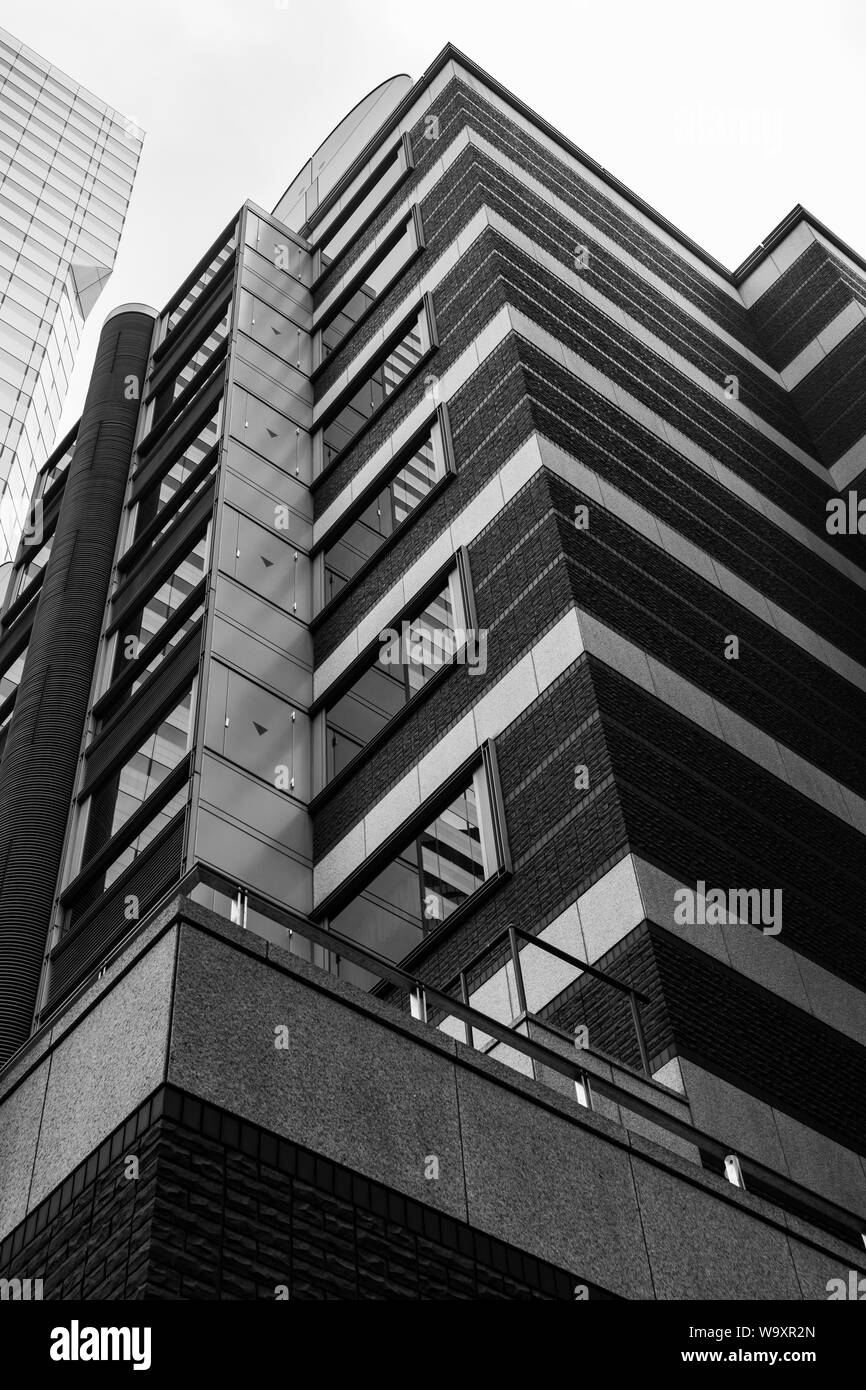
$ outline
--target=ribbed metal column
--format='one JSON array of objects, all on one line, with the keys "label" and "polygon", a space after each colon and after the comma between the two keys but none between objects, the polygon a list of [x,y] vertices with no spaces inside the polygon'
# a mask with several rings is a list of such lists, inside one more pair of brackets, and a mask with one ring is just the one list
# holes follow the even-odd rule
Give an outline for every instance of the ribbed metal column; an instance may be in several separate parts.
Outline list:
[{"label": "ribbed metal column", "polygon": [[145,306],[126,306],[110,316],[103,327],[22,677],[0,769],[0,1067],[30,1035],[107,595],[155,318]]}]

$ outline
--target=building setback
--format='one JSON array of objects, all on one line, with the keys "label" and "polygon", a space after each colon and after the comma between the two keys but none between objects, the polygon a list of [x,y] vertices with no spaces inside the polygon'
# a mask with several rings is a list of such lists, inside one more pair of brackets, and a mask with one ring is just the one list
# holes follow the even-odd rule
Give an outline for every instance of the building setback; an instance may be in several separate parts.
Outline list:
[{"label": "building setback", "polygon": [[[731,274],[450,45],[416,83],[392,78],[349,114],[269,214],[247,202],[162,311],[129,305],[107,319],[81,422],[46,463],[38,487],[49,559],[34,575],[19,556],[0,625],[0,1193],[0,1276],[44,1280],[45,1298],[827,1298],[828,1281],[866,1268],[866,1131],[858,1097],[866,1077],[866,959],[861,901],[866,765],[855,736],[866,711],[862,544],[854,499],[866,464],[865,263],[800,206]],[[855,525],[830,525],[837,497]]]},{"label": "building setback", "polygon": [[144,136],[135,125],[0,28],[0,602],[8,575],[5,565],[16,558],[23,531],[33,569],[42,564],[39,517],[27,513],[37,474],[53,446],[83,324],[112,272]]}]

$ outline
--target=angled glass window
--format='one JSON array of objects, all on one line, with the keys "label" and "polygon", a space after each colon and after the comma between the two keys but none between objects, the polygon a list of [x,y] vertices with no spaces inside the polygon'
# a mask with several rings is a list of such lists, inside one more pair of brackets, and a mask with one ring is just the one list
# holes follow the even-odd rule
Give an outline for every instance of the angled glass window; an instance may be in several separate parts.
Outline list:
[{"label": "angled glass window", "polygon": [[201,275],[179,304],[169,314],[166,326],[165,336],[167,336],[199,298],[232,254],[236,244],[236,238],[234,230],[226,243],[215,255]]},{"label": "angled glass window", "polygon": [[356,437],[374,413],[395,393],[432,347],[433,338],[428,307],[426,302],[401,337],[370,364],[361,369],[361,375],[343,403],[322,430],[322,466],[327,467]]},{"label": "angled glass window", "polygon": [[144,826],[123,846],[121,837],[116,853],[107,864],[71,901],[64,929],[69,930],[99,899],[104,893],[185,807],[189,793],[189,783],[186,783],[172,794],[171,798],[158,808]]},{"label": "angled glass window", "polygon": [[82,862],[86,865],[125,824],[186,756],[189,744],[192,691],[191,686],[176,705],[144,739],[140,745],[121,767],[107,777],[86,801],[87,823]]},{"label": "angled glass window", "polygon": [[409,215],[367,259],[338,296],[334,306],[328,310],[318,326],[320,333],[320,361],[325,361],[339,346],[379,297],[389,289],[421,245],[419,218],[414,213]]},{"label": "angled glass window", "polygon": [[228,335],[231,311],[230,305],[222,318],[207,337],[191,354],[184,366],[177,371],[159,390],[155,396],[151,426],[155,425],[171,407],[176,399],[191,383],[199,372],[209,361]]},{"label": "angled glass window", "polygon": [[330,782],[352,759],[454,655],[465,639],[465,607],[459,573],[456,567],[437,593],[430,598],[417,613],[401,621],[399,627],[385,630],[378,651],[367,668],[327,712],[325,722],[327,748],[326,773]]},{"label": "angled glass window", "polygon": [[418,442],[412,445],[410,451],[360,514],[324,549],[323,560],[324,574],[323,603],[329,602],[410,516],[451,468],[446,416],[442,407],[428,433]]},{"label": "angled glass window", "polygon": [[133,540],[137,539],[172,499],[175,493],[198,467],[220,437],[222,418],[223,400],[222,396],[211,417],[162,476],[144,490],[138,500]]},{"label": "angled glass window", "polygon": [[53,538],[53,533],[44,542],[26,561],[18,566],[16,578],[15,597],[19,596],[37,576],[43,573],[51,553]]},{"label": "angled glass window", "polygon": [[159,635],[201,582],[207,566],[209,527],[173,572],[144,603],[129,616],[118,633],[111,675],[111,684],[118,680],[130,663],[136,661],[148,645],[155,644],[152,659],[137,671],[134,679],[123,687],[122,693],[109,700],[112,718],[121,705],[135,694],[150,674],[165,661],[193,628],[204,612],[204,595],[187,614],[183,621],[171,631],[169,637],[159,642]]},{"label": "angled glass window", "polygon": [[14,702],[10,704],[4,715],[2,711],[7,701],[16,692],[22,676],[27,652],[26,647],[7,667],[0,675],[0,728],[4,727],[11,718],[14,707]]},{"label": "angled glass window", "polygon": [[[495,832],[488,767],[486,761],[473,771],[447,804],[373,879],[357,896],[329,920],[330,928],[394,962],[401,960],[460,907],[504,864]],[[340,961],[340,975],[366,987],[377,978],[347,961]]]},{"label": "angled glass window", "polygon": [[397,144],[376,167],[356,191],[347,199],[343,208],[325,232],[319,244],[322,270],[335,260],[393,192],[411,167],[411,150],[407,140],[402,137]]}]

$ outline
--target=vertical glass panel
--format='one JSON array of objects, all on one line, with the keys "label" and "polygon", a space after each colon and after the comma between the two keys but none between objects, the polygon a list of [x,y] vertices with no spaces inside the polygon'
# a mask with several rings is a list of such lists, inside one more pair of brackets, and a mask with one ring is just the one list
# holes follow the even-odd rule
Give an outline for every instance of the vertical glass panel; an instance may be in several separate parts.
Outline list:
[{"label": "vertical glass panel", "polygon": [[326,427],[323,434],[323,460],[325,467],[344,449],[374,413],[398,388],[426,352],[428,345],[426,314],[423,308],[407,333],[375,368],[364,377],[347,402]]},{"label": "vertical glass panel", "polygon": [[85,864],[119,830],[183,759],[188,747],[192,693],[191,687],[176,706],[145,739],[129,760],[97,789],[89,799],[88,817],[83,860]]},{"label": "vertical glass panel", "polygon": [[222,419],[222,397],[212,416],[163,476],[142,493],[139,499],[135,525],[135,539],[139,536],[169,502],[177,490],[202,462],[219,438]]},{"label": "vertical glass panel", "polygon": [[[136,660],[142,649],[152,641],[201,581],[205,570],[208,550],[208,533],[206,533],[169,577],[124,624],[117,636],[117,644],[112,673],[112,682],[118,678],[129,662]],[[162,663],[191,630],[203,613],[203,604],[199,604],[148,664],[124,690],[123,699],[127,700],[138,690],[148,675]]]},{"label": "vertical glass panel", "polygon": [[397,473],[382,489],[357,520],[324,553],[325,603],[339,593],[346,583],[420,503],[444,473],[444,461],[441,448],[436,445],[436,432],[431,432]]},{"label": "vertical glass panel", "polygon": [[[2,706],[9,697],[18,688],[23,672],[26,655],[26,650],[19,654],[0,677],[0,706]],[[11,709],[8,717],[11,718]]]},{"label": "vertical glass panel", "polygon": [[169,315],[166,330],[166,336],[175,327],[200,296],[222,268],[234,250],[236,242],[234,231],[225,244],[211,261],[197,281],[177,307]]},{"label": "vertical glass panel", "polygon": [[416,247],[416,240],[413,221],[411,217],[403,226],[395,240],[391,240],[364,266],[359,283],[342,305],[338,313],[328,320],[322,330],[321,346],[323,361],[336,349],[373,302],[389,287]]},{"label": "vertical glass panel", "polygon": [[425,920],[438,922],[446,918],[481,885],[485,877],[476,791],[473,784],[453,802],[420,837],[422,888]]},{"label": "vertical glass panel", "polygon": [[330,234],[326,233],[321,245],[323,266],[327,265],[342,252],[359,229],[395,188],[405,168],[402,141],[395,148],[383,169],[348,202],[349,211],[335,231]]},{"label": "vertical glass panel", "polygon": [[[356,897],[330,920],[333,931],[358,942],[390,960],[399,961],[458,908],[495,872],[497,865],[489,819],[489,790],[483,768],[479,768],[449,805]],[[339,975],[367,987],[378,977],[346,961],[341,961]]]},{"label": "vertical glass panel", "polygon": [[441,591],[412,619],[403,621],[399,631],[387,629],[392,635],[382,642],[372,664],[326,714],[327,776],[331,779],[371,740],[442,665],[451,659],[462,636],[458,629],[462,621],[462,605],[456,570]]},{"label": "vertical glass panel", "polygon": [[169,409],[178,396],[187,388],[201,369],[209,360],[227,336],[230,322],[230,306],[219,322],[205,340],[196,349],[185,364],[159,391],[155,398],[152,425],[156,423]]}]

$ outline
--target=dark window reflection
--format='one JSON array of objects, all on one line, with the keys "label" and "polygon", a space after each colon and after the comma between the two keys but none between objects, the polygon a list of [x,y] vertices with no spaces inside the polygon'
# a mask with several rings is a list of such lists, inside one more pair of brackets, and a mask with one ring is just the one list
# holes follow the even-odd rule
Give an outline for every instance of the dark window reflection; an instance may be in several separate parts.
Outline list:
[{"label": "dark window reflection", "polygon": [[399,471],[383,488],[362,514],[326,552],[324,558],[325,580],[325,603],[339,593],[346,583],[428,494],[443,471],[437,459],[432,432]]}]

